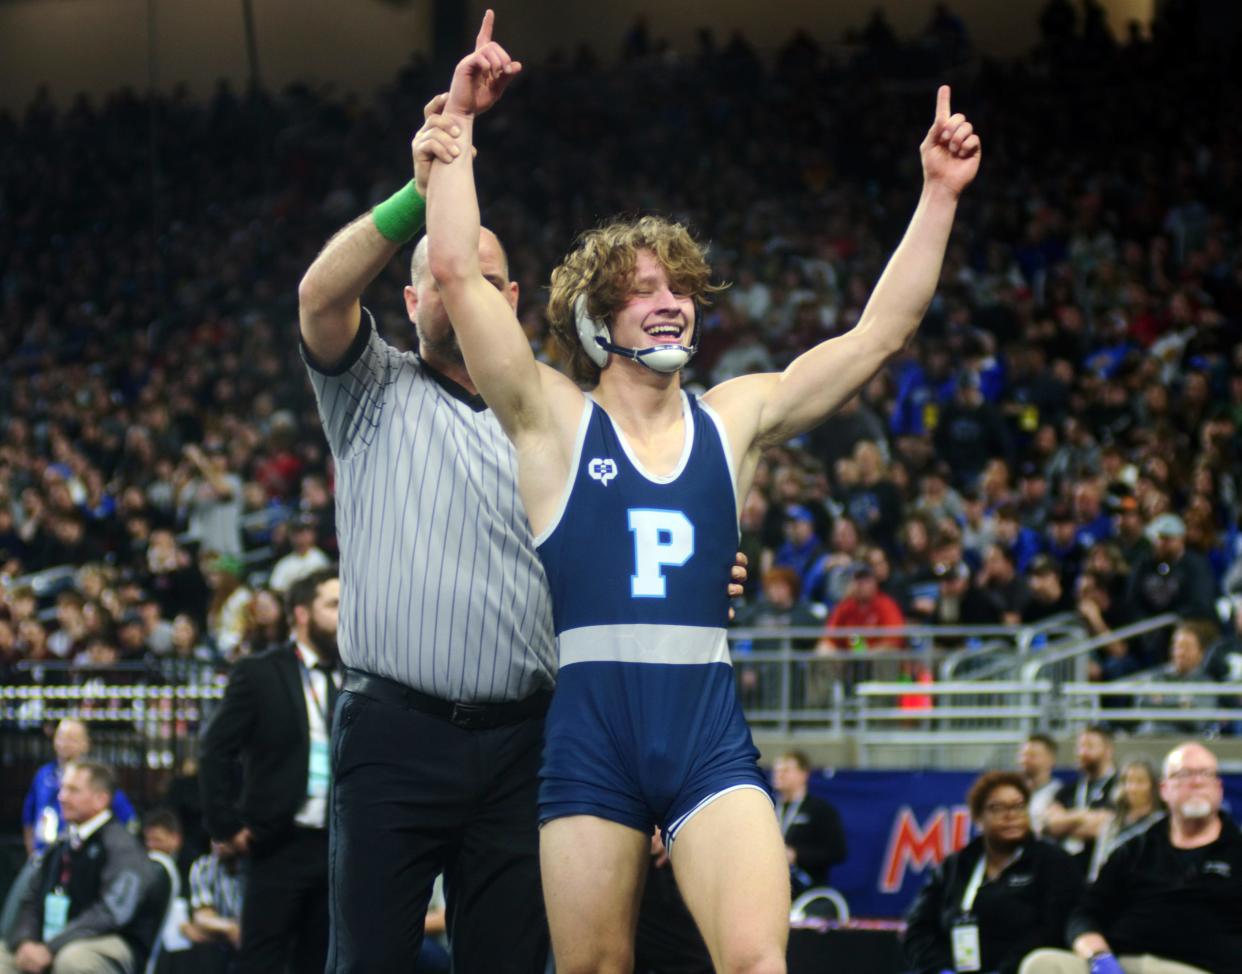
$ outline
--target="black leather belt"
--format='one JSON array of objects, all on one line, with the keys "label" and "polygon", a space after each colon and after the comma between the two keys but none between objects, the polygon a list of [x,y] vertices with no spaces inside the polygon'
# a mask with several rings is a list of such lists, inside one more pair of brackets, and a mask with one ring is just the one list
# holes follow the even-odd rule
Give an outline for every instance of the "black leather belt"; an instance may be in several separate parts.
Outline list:
[{"label": "black leather belt", "polygon": [[460,728],[471,730],[486,730],[510,725],[546,714],[551,698],[551,691],[542,690],[520,700],[489,703],[454,702],[426,694],[393,680],[356,670],[346,670],[344,689],[390,705],[402,707],[444,720]]}]

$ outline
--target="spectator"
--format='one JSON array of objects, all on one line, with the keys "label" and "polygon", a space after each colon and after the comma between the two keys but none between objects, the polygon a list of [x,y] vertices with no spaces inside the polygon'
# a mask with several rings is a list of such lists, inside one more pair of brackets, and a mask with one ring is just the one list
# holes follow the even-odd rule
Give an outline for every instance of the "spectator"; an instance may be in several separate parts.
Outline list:
[{"label": "spectator", "polygon": [[1050,495],[1047,476],[1039,464],[1029,461],[1022,467],[1018,485],[1018,495],[1016,503],[1016,515],[1024,528],[1033,532],[1042,531],[1046,526],[1052,499]]},{"label": "spectator", "polygon": [[[24,804],[23,813],[23,835],[28,856],[39,855],[60,838],[66,821],[62,814],[59,797],[66,769],[72,764],[84,760],[90,751],[91,741],[89,729],[83,721],[67,718],[58,723],[53,738],[56,760],[43,765],[37,770]],[[112,788],[111,815],[125,827],[135,820],[136,816],[133,806],[122,790]]]},{"label": "spectator", "polygon": [[980,387],[980,376],[974,371],[964,371],[959,375],[957,390],[951,402],[946,406],[937,426],[935,436],[938,453],[947,463],[958,486],[972,486],[990,458],[999,456],[1008,460],[1012,459],[1011,441],[1003,420],[996,408],[984,400]]},{"label": "spectator", "polygon": [[1006,625],[1019,625],[1022,613],[1030,597],[1026,580],[1017,573],[1015,561],[1010,551],[1000,544],[993,543],[987,546],[983,554],[983,563],[976,579],[976,586],[993,599],[999,613],[1001,622]]},{"label": "spectator", "polygon": [[1127,761],[1121,768],[1114,802],[1115,813],[1097,840],[1088,876],[1089,880],[1094,881],[1102,867],[1114,850],[1136,835],[1146,830],[1166,815],[1167,808],[1160,794],[1157,772],[1148,760],[1140,758]]},{"label": "spectator", "polygon": [[839,813],[830,802],[809,793],[807,789],[811,768],[809,759],[805,753],[795,750],[782,753],[773,763],[773,785],[778,797],[776,809],[786,846],[794,897],[807,888],[829,884],[831,867],[845,861],[847,854],[846,836]]},{"label": "spectator", "polygon": [[[792,568],[774,567],[762,575],[762,595],[759,600],[738,610],[734,622],[734,626],[774,629],[818,627],[822,620],[799,596],[800,580]],[[750,649],[755,652],[794,649],[810,649],[814,644],[814,640],[776,638],[755,640]]]},{"label": "spectator", "polygon": [[1032,830],[1036,835],[1043,835],[1046,813],[1055,800],[1062,783],[1052,775],[1056,765],[1057,745],[1051,737],[1042,733],[1030,734],[1019,749],[1018,760],[1019,768],[1030,794],[1029,803],[1029,814]]},{"label": "spectator", "polygon": [[950,562],[938,562],[932,570],[938,584],[935,600],[930,610],[921,621],[931,625],[955,626],[999,625],[1001,620],[1001,614],[995,601],[984,591],[971,583],[972,574],[968,565],[963,561]]},{"label": "spectator", "polygon": [[1112,818],[1117,773],[1113,762],[1114,746],[1111,733],[1103,727],[1094,726],[1084,729],[1078,736],[1076,755],[1079,770],[1075,781],[1062,785],[1045,815],[1045,836],[1060,841],[1063,848],[1075,858],[1085,876],[1089,868],[1096,840]]},{"label": "spectator", "polygon": [[933,871],[908,912],[903,942],[906,963],[914,974],[969,970],[1016,974],[1024,957],[1036,949],[1063,945],[1066,920],[1081,894],[1082,879],[1065,851],[1035,838],[1029,819],[1029,791],[1021,775],[996,770],[978,777],[966,798],[972,817],[981,833],[960,851],[952,853]]},{"label": "spectator", "polygon": [[186,481],[179,494],[178,503],[188,520],[188,536],[199,543],[202,550],[209,550],[221,555],[240,556],[243,550],[241,537],[242,481],[235,473],[230,472],[227,452],[221,443],[211,443],[206,450],[194,445],[185,447],[185,455],[191,467],[185,473]]},{"label": "spectator", "polygon": [[146,550],[144,586],[159,604],[161,617],[172,618],[181,613],[188,613],[201,625],[206,618],[209,596],[208,585],[198,566],[188,553],[179,545],[171,529],[152,530]]},{"label": "spectator", "polygon": [[211,599],[207,611],[207,631],[220,656],[229,661],[234,659],[245,635],[246,613],[254,594],[244,581],[244,566],[238,557],[228,555],[213,555],[208,562],[206,576],[211,593]]},{"label": "spectator", "polygon": [[294,581],[317,570],[325,568],[331,564],[327,555],[316,545],[318,524],[316,516],[304,514],[295,519],[290,530],[292,550],[276,562],[269,579],[269,588],[282,596]]},{"label": "spectator", "polygon": [[777,551],[773,563],[774,567],[788,567],[798,574],[799,579],[806,579],[816,561],[822,555],[822,544],[815,533],[815,518],[805,506],[795,505],[788,508],[785,513],[785,531],[786,541]]},{"label": "spectator", "polygon": [[1079,534],[1072,510],[1068,505],[1056,505],[1049,513],[1046,535],[1046,552],[1060,566],[1062,586],[1071,591],[1079,571],[1084,552],[1079,540]]},{"label": "spectator", "polygon": [[1092,480],[1088,479],[1079,482],[1074,488],[1072,509],[1075,526],[1074,533],[1078,549],[1085,551],[1102,541],[1109,539],[1112,533],[1112,519],[1103,510],[1099,485]]},{"label": "spectator", "polygon": [[246,610],[242,641],[239,652],[244,655],[252,655],[268,648],[273,645],[285,642],[288,638],[288,625],[280,598],[271,588],[259,588],[254,592]]},{"label": "spectator", "polygon": [[58,797],[71,831],[48,849],[26,891],[11,938],[13,953],[0,946],[0,972],[7,974],[48,971],[81,972],[113,969],[123,974],[136,974],[142,970],[158,935],[166,903],[152,898],[153,870],[160,868],[148,861],[141,846],[112,815],[110,810],[116,783],[109,767],[85,761],[67,767]]},{"label": "spectator", "polygon": [[[1153,543],[1153,553],[1135,566],[1130,582],[1129,598],[1134,619],[1143,619],[1166,613],[1172,613],[1184,618],[1212,618],[1214,613],[1215,585],[1210,566],[1201,554],[1185,549],[1185,524],[1175,514],[1162,514],[1151,522],[1147,532]],[[1149,665],[1161,662],[1165,655],[1158,632],[1139,640],[1140,653]]]},{"label": "spectator", "polygon": [[803,576],[803,594],[808,600],[833,606],[844,598],[851,581],[851,568],[857,562],[862,546],[861,536],[858,528],[848,516],[839,516],[833,524],[830,550],[815,561],[810,571]]},{"label": "spectator", "polygon": [[[1215,639],[1217,632],[1215,624],[1210,621],[1191,620],[1180,623],[1174,628],[1170,645],[1170,661],[1151,675],[1151,683],[1160,685],[1139,700],[1139,706],[1148,708],[1185,710],[1191,717],[1196,710],[1213,710],[1218,706],[1215,696],[1176,694],[1176,684],[1211,682],[1204,669],[1206,649]],[[1185,734],[1201,734],[1217,725],[1209,721],[1191,719],[1183,722],[1147,722],[1142,729],[1150,733],[1174,731]]]},{"label": "spectator", "polygon": [[[1107,634],[1124,623],[1121,610],[1114,604],[1112,592],[1105,579],[1093,571],[1086,571],[1079,578],[1077,584],[1077,615],[1092,638]],[[1094,681],[1111,681],[1125,678],[1141,669],[1143,664],[1130,650],[1129,644],[1124,640],[1113,640],[1094,652],[1088,668],[1089,678]],[[1112,699],[1106,697],[1105,706]]]},{"label": "spectator", "polygon": [[182,926],[182,932],[195,946],[194,952],[201,968],[211,971],[229,971],[235,966],[241,946],[241,922],[243,913],[244,891],[240,858],[221,845],[213,843],[213,851],[196,859],[191,867],[189,883],[189,918]]},{"label": "spectator", "polygon": [[175,618],[172,625],[172,647],[170,653],[158,661],[159,671],[167,682],[188,685],[198,685],[212,682],[220,659],[215,652],[200,636],[197,625],[189,615],[182,613]]},{"label": "spectator", "polygon": [[1060,566],[1051,556],[1041,555],[1033,559],[1027,572],[1027,582],[1030,595],[1022,612],[1021,620],[1025,624],[1037,623],[1054,616],[1065,614],[1073,611],[1073,605],[1064,587]]},{"label": "spectator", "polygon": [[996,538],[995,519],[987,514],[986,500],[980,489],[972,487],[962,491],[963,515],[961,520],[963,548],[969,555],[973,564],[978,564],[984,551]]},{"label": "spectator", "polygon": [[1126,495],[1119,499],[1115,517],[1114,538],[1127,565],[1132,569],[1147,559],[1153,551],[1153,545],[1147,536],[1139,503],[1133,495]]},{"label": "spectator", "polygon": [[883,422],[863,399],[862,395],[856,395],[843,404],[838,411],[823,424],[809,434],[811,448],[829,469],[833,469],[838,460],[848,457],[858,457],[857,448],[866,442],[872,445],[879,451],[879,459],[881,463],[886,459],[885,452],[886,436]]},{"label": "spectator", "polygon": [[1242,598],[1235,596],[1232,600],[1232,630],[1209,648],[1204,667],[1207,677],[1218,682],[1242,683]]},{"label": "spectator", "polygon": [[1024,962],[1021,974],[1123,974],[1146,971],[1180,971],[1189,974],[1238,974],[1242,969],[1242,838],[1235,824],[1220,811],[1223,795],[1216,757],[1202,744],[1188,743],[1173,749],[1164,761],[1160,792],[1169,809],[1168,817],[1125,843],[1111,855],[1071,916],[1067,928],[1073,951],[1041,950]]},{"label": "spectator", "polygon": [[[763,597],[737,611],[733,626],[775,629],[817,627],[822,620],[799,595],[801,583],[795,572],[788,567],[774,567],[763,574]],[[738,661],[738,678],[745,705],[770,708],[779,706],[781,663],[766,663],[761,657],[762,653],[792,650],[811,650],[815,640],[779,637],[758,639],[745,643],[735,643],[735,651],[741,655],[757,654],[753,660]]]},{"label": "spectator", "polygon": [[[869,562],[858,562],[851,567],[852,580],[845,596],[833,609],[827,621],[826,629],[833,633],[846,632],[858,628],[902,628],[905,624],[903,613],[895,601],[881,590],[873,568]],[[828,636],[820,642],[820,647],[828,650],[853,649],[859,651],[871,649],[900,649],[905,641],[901,636],[868,635]]]},{"label": "spectator", "polygon": [[841,498],[846,512],[852,521],[875,543],[887,549],[894,547],[896,528],[900,522],[901,500],[898,490],[888,477],[888,473],[882,453],[875,443],[863,440],[854,447],[854,457],[859,473],[858,482],[843,494]]},{"label": "spectator", "polygon": [[962,499],[956,490],[950,486],[948,468],[938,464],[923,475],[920,484],[920,493],[914,504],[914,511],[934,524],[947,518],[959,521],[964,518],[964,509]]},{"label": "spectator", "polygon": [[180,821],[173,809],[158,807],[145,813],[142,819],[142,833],[144,846],[150,852],[157,852],[167,856],[175,862],[179,861],[183,843],[183,833]]}]

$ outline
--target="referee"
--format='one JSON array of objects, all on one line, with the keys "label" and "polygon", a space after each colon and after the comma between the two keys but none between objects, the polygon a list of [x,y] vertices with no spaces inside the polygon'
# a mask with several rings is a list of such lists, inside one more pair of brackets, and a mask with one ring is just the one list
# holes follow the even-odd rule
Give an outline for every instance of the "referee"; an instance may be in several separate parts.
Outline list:
[{"label": "referee", "polygon": [[[302,347],[336,469],[336,497],[342,588],[338,644],[348,672],[334,723],[330,869],[332,928],[328,972],[409,972],[422,938],[425,912],[436,875],[443,870],[454,972],[543,972],[547,961],[548,935],[539,881],[536,797],[543,724],[556,670],[549,592],[517,492],[513,448],[470,381],[426,264],[424,242],[415,251],[404,303],[419,338],[419,354],[401,353],[381,338],[359,295],[422,225],[422,199],[412,184],[335,235],[310,267],[298,289]],[[507,258],[496,236],[483,232],[479,257],[489,280],[516,306],[519,286],[509,280]],[[431,154],[452,161],[434,126],[439,98],[426,106],[430,121],[414,139],[416,179],[424,187]]]}]

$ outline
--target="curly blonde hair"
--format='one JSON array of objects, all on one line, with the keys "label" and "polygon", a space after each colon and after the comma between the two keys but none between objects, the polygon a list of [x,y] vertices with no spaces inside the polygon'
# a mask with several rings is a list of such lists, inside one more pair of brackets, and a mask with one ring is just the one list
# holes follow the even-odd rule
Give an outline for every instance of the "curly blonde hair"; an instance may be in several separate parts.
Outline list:
[{"label": "curly blonde hair", "polygon": [[581,234],[575,247],[551,274],[551,290],[547,312],[550,329],[568,359],[574,379],[590,386],[598,382],[601,369],[588,357],[578,338],[573,305],[580,294],[586,294],[588,315],[598,320],[609,323],[628,297],[640,249],[650,251],[664,269],[674,290],[691,295],[697,303],[706,303],[706,296],[723,290],[727,285],[711,284],[705,246],[694,239],[685,227],[661,217],[648,215],[635,219],[617,218],[600,227]]}]

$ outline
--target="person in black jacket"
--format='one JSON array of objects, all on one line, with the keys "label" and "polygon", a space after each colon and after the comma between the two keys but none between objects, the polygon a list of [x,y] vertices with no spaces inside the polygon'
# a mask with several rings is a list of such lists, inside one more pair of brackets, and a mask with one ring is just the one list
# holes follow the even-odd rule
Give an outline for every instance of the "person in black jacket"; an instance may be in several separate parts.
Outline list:
[{"label": "person in black jacket", "polygon": [[1031,830],[1028,811],[1029,791],[1023,778],[1014,772],[987,772],[973,784],[966,801],[982,833],[961,850],[952,854],[933,872],[908,913],[903,945],[908,965],[917,974],[972,970],[1000,974],[1015,974],[1026,955],[1040,947],[1062,946],[1066,921],[1082,891],[1082,877],[1070,856],[1058,847],[1036,839]]},{"label": "person in black jacket", "polygon": [[812,886],[826,885],[829,881],[831,867],[844,861],[847,855],[846,838],[839,814],[835,807],[825,800],[809,794],[807,788],[810,771],[809,757],[801,751],[787,751],[777,758],[773,766],[773,782],[778,795],[776,809],[787,849],[794,895]]},{"label": "person in black jacket", "polygon": [[331,771],[329,742],[334,705],[340,682],[336,640],[340,587],[335,569],[323,569],[293,583],[285,599],[293,640],[236,663],[220,706],[204,729],[200,757],[200,779],[205,823],[216,851],[224,856],[244,856],[247,891],[243,908],[239,971],[245,974],[281,971],[292,953],[293,970],[311,972],[325,969],[328,943],[328,838],[326,812]]},{"label": "person in black jacket", "polygon": [[116,788],[113,772],[102,764],[84,761],[67,766],[58,797],[69,832],[46,850],[23,899],[11,939],[12,955],[0,945],[0,974],[41,974],[52,969],[58,974],[93,974],[105,971],[133,974],[143,969],[159,931],[169,891],[165,885],[161,902],[151,895],[158,867],[149,861],[139,842],[113,817],[110,807]]},{"label": "person in black jacket", "polygon": [[1215,755],[1199,743],[1188,743],[1175,748],[1165,759],[1160,790],[1169,810],[1169,816],[1115,849],[1069,919],[1066,932],[1073,950],[1040,950],[1024,963],[1020,974],[1242,974],[1242,834],[1234,822],[1220,813],[1223,791]]}]

